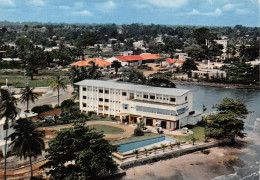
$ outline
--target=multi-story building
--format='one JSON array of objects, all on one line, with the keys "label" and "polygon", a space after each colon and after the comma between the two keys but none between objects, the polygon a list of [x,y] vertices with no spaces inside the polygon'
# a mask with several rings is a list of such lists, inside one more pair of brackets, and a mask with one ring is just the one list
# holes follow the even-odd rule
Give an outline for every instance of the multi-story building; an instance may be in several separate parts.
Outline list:
[{"label": "multi-story building", "polygon": [[80,110],[83,112],[95,111],[97,114],[115,117],[121,120],[122,123],[135,123],[142,120],[146,125],[153,126],[160,124],[162,128],[171,129],[177,129],[188,124],[194,124],[201,119],[201,113],[190,110],[192,109],[192,92],[184,89],[170,88],[165,88],[141,85],[108,81],[96,80],[83,80],[75,84],[79,86],[79,96]]}]

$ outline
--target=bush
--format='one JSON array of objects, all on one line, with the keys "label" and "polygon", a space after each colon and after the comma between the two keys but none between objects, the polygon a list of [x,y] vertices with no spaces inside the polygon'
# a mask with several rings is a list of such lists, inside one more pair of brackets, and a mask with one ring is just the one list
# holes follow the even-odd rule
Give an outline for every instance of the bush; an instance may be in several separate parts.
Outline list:
[{"label": "bush", "polygon": [[143,136],[144,134],[144,133],[141,129],[140,127],[136,127],[134,131],[134,135],[137,136]]},{"label": "bush", "polygon": [[52,105],[46,104],[47,105],[37,106],[33,107],[31,110],[33,112],[40,114],[44,112],[46,112],[52,110],[53,110],[53,109]]},{"label": "bush", "polygon": [[76,104],[73,100],[69,99],[65,100],[61,103],[61,109],[69,109]]}]

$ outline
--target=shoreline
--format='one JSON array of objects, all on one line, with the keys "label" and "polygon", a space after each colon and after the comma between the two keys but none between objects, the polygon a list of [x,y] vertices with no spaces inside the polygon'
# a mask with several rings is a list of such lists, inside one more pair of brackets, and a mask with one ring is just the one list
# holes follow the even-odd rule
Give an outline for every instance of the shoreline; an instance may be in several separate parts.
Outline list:
[{"label": "shoreline", "polygon": [[247,148],[243,149],[220,147],[214,147],[207,149],[210,151],[209,155],[204,154],[200,151],[189,154],[184,155],[176,158],[166,160],[162,160],[157,162],[139,166],[133,167],[126,170],[126,175],[122,177],[123,180],[132,179],[149,179],[153,180],[160,179],[197,179],[199,180],[212,179],[219,176],[232,174],[235,173],[234,167],[244,167],[245,163],[240,159],[238,157],[239,154],[244,152]]},{"label": "shoreline", "polygon": [[260,86],[252,85],[235,84],[229,84],[217,83],[201,82],[186,81],[176,80],[171,81],[176,84],[189,85],[196,85],[200,86],[217,87],[223,88],[238,89],[249,89],[260,90]]}]

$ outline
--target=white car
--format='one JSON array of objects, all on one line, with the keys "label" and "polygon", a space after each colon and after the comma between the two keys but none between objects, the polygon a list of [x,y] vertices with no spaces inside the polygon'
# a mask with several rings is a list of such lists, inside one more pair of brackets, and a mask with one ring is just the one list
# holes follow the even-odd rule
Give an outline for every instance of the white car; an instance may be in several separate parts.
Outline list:
[{"label": "white car", "polygon": [[54,121],[55,120],[53,116],[47,116],[43,119],[46,121]]}]

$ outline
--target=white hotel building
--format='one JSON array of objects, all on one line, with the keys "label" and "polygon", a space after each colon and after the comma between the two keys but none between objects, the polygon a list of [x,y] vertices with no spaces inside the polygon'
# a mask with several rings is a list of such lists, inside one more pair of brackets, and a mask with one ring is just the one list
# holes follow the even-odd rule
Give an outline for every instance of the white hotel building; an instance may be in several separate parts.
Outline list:
[{"label": "white hotel building", "polygon": [[188,124],[194,124],[201,120],[201,113],[199,112],[192,111],[192,92],[184,89],[170,88],[165,88],[133,84],[109,81],[95,80],[84,80],[75,84],[79,86],[79,98],[80,110],[83,112],[95,111],[97,114],[102,115],[116,117],[121,120],[122,123],[135,123],[141,119],[147,126],[156,126],[156,124],[160,123],[162,128],[175,130]]}]

